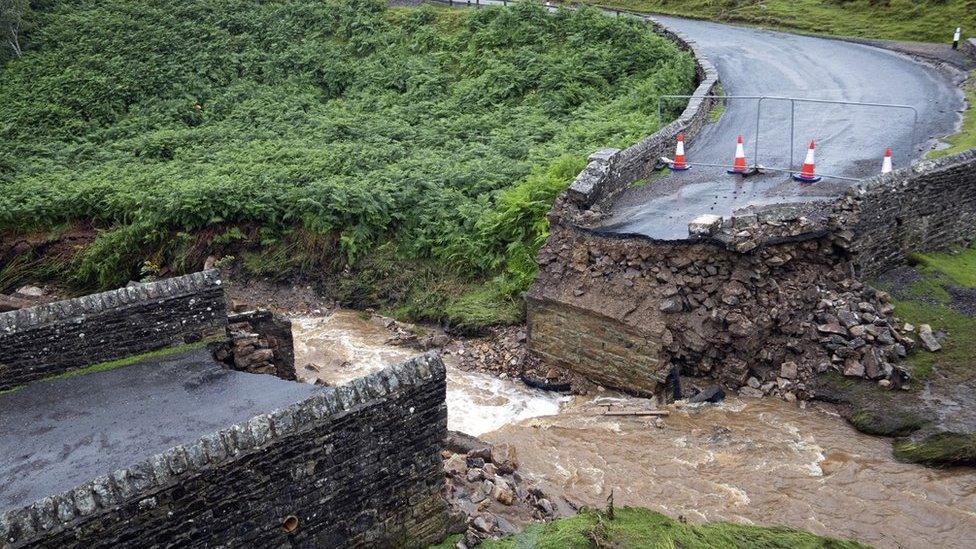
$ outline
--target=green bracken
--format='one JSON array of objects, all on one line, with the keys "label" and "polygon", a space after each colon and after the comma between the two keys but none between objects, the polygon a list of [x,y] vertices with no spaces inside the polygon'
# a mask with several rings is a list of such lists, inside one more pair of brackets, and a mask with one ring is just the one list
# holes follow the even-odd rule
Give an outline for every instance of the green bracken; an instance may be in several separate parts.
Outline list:
[{"label": "green bracken", "polygon": [[[720,522],[700,524],[686,523],[643,508],[624,507],[615,509],[612,521],[606,513],[583,509],[577,516],[558,520],[545,524],[531,525],[520,534],[499,540],[489,540],[480,546],[489,549],[588,549],[596,547],[612,547],[624,549],[672,549],[680,547],[686,549],[709,549],[746,548],[767,549],[862,548],[867,546],[851,541],[842,541],[788,528],[751,526]],[[438,547],[451,547],[450,540]]]},{"label": "green bracken", "polygon": [[378,0],[279,1],[80,0],[38,4],[22,59],[0,59],[0,231],[21,234],[83,221],[94,223],[99,239],[76,257],[67,271],[77,289],[117,286],[137,276],[145,262],[179,271],[198,269],[207,255],[234,255],[244,272],[261,276],[321,275],[363,270],[363,259],[389,243],[398,259],[422,263],[463,286],[506,277],[491,288],[510,292],[493,298],[501,306],[526,287],[536,268],[531,260],[547,233],[545,214],[596,147],[626,147],[661,126],[653,96],[688,93],[694,86],[694,62],[690,55],[635,21],[605,17],[593,10],[548,15],[537,5],[472,10],[388,8]]}]

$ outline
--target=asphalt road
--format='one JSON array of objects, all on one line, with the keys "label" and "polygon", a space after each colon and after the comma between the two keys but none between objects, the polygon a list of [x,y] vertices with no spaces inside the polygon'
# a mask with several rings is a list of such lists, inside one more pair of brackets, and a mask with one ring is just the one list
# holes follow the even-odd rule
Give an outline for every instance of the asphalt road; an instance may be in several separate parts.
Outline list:
[{"label": "asphalt road", "polygon": [[57,380],[38,382],[0,396],[0,513],[73,488],[96,477],[136,463],[179,444],[194,443],[200,436],[226,428],[257,415],[296,403],[319,391],[320,387],[283,380],[273,376],[252,374],[226,369],[212,359],[208,350],[202,349],[183,354],[144,361],[127,367]]},{"label": "asphalt road", "polygon": [[[870,107],[796,103],[792,168],[802,163],[809,141],[816,140],[818,173],[861,179],[879,173],[885,147],[892,147],[895,168],[906,166],[930,148],[934,139],[954,132],[964,105],[961,93],[951,75],[912,58],[879,48],[835,40],[668,17],[654,18],[694,40],[717,68],[726,95],[773,96],[909,105],[919,110],[918,125],[913,139],[911,110]],[[829,177],[812,186],[794,183],[785,172],[774,172],[745,179],[725,173],[725,168],[697,166],[690,171],[673,173],[627,192],[618,199],[601,231],[620,233],[637,233],[660,239],[686,239],[688,222],[704,212],[727,216],[735,210],[751,205],[822,200],[839,195],[853,182]],[[748,164],[790,168],[790,102],[764,100],[757,133],[758,100],[732,100],[719,121],[706,127],[686,149],[688,162],[731,165],[737,135],[743,134]],[[758,156],[755,149],[758,132]]]}]

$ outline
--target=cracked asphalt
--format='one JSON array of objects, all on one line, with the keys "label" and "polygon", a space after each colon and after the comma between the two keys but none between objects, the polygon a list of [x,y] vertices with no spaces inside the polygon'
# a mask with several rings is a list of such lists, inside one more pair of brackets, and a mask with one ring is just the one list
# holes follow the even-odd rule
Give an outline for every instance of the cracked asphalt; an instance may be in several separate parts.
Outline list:
[{"label": "cracked asphalt", "polygon": [[[964,104],[956,75],[899,53],[851,42],[669,17],[653,18],[693,39],[717,68],[726,95],[773,96],[908,105],[918,109],[918,125],[913,135],[911,110],[796,102],[792,166],[790,162],[790,101],[764,100],[757,133],[758,100],[731,99],[718,122],[708,125],[686,148],[688,162],[731,165],[737,135],[743,134],[748,164],[758,163],[768,167],[796,168],[802,163],[809,141],[817,140],[817,172],[860,180],[879,173],[885,147],[892,147],[895,169],[906,166],[929,151],[936,139],[955,132]],[[725,173],[725,168],[696,166],[689,171],[673,173],[626,191],[614,204],[610,215],[599,231],[643,235],[662,240],[686,239],[688,222],[706,212],[728,217],[733,211],[752,205],[822,201],[841,194],[853,181],[825,177],[821,183],[810,185],[795,184],[786,172],[771,172],[745,179]]]}]

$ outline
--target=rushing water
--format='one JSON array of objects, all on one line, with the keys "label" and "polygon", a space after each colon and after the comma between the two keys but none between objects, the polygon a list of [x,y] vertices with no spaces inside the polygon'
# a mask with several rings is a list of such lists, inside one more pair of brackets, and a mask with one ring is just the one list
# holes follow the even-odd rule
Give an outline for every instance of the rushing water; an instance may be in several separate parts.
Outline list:
[{"label": "rushing water", "polygon": [[[384,343],[390,335],[384,326],[376,324],[354,311],[341,310],[328,317],[308,317],[293,319],[293,336],[295,343],[295,361],[299,379],[308,383],[320,379],[332,385],[345,383],[416,355],[418,351]],[[452,356],[444,356],[447,369],[448,428],[476,436],[525,419],[559,413],[560,405],[570,399],[558,395],[530,388],[519,382],[503,379],[479,372],[466,372],[456,368]],[[318,371],[305,368],[307,364],[317,365]]]},{"label": "rushing water", "polygon": [[778,400],[733,400],[717,406],[677,409],[658,429],[648,419],[601,416],[602,410],[579,398],[557,416],[536,419],[509,426],[483,437],[493,442],[511,442],[519,448],[522,471],[582,504],[603,506],[612,488],[617,505],[640,505],[695,521],[720,520],[767,525],[786,525],[832,536],[853,538],[880,548],[976,547],[976,472],[972,469],[940,470],[896,462],[891,456],[891,441],[858,433],[828,407],[816,405],[804,408]]},{"label": "rushing water", "polygon": [[[880,548],[976,547],[976,472],[972,469],[939,470],[893,461],[890,441],[857,433],[828,406],[812,405],[806,409],[778,400],[732,400],[717,406],[676,408],[659,429],[651,418],[602,416],[606,396],[570,400],[485,374],[458,370],[447,356],[449,427],[495,441],[512,443],[519,449],[520,471],[577,503],[601,507],[612,489],[617,505],[640,505],[692,520],[725,520],[766,525],[786,525],[836,537],[850,537]],[[299,376],[310,382],[317,376],[331,383],[342,383],[415,355],[417,351],[385,344],[389,332],[354,312],[341,310],[328,318],[298,318],[294,331]],[[628,407],[648,405],[644,400],[621,397],[618,403]],[[307,363],[320,365],[319,373],[303,369]]]}]

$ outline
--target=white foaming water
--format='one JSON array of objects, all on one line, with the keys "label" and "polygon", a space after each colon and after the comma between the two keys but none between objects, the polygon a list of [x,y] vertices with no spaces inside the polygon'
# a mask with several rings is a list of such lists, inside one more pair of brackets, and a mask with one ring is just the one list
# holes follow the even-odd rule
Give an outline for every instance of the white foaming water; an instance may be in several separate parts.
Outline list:
[{"label": "white foaming water", "polygon": [[[305,317],[293,319],[293,333],[296,369],[299,380],[312,383],[319,379],[332,385],[342,384],[380,370],[386,366],[407,360],[419,353],[415,350],[386,344],[389,334],[385,328],[354,311],[340,310],[327,317]],[[444,356],[447,369],[447,386],[448,428],[476,436],[531,418],[558,414],[563,403],[572,398],[527,387],[519,381],[504,379],[480,372],[469,372],[458,369],[450,356]],[[313,365],[315,369],[308,369],[305,365]]]},{"label": "white foaming water", "polygon": [[448,375],[447,401],[448,409],[448,428],[476,436],[488,432],[493,431],[507,425],[535,417],[554,415],[559,412],[562,404],[572,398],[561,396],[527,387],[523,384],[479,372],[464,372],[448,364]]}]

